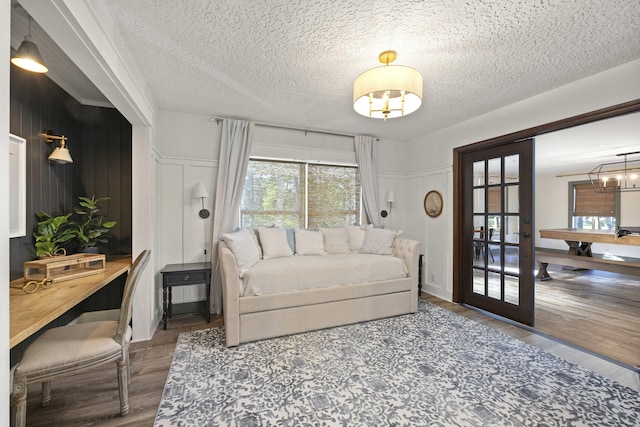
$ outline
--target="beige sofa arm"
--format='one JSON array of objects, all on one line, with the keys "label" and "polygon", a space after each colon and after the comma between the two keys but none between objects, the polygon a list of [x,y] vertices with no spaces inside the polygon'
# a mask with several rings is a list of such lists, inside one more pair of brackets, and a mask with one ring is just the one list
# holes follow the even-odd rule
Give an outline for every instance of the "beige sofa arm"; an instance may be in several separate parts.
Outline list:
[{"label": "beige sofa arm", "polygon": [[238,345],[240,341],[240,332],[239,297],[241,286],[241,281],[235,257],[224,241],[218,241],[218,252],[222,284],[223,306],[223,311],[226,336],[226,346],[229,347]]},{"label": "beige sofa arm", "polygon": [[402,259],[406,265],[409,275],[412,279],[412,283],[411,290],[411,311],[412,313],[417,311],[418,292],[418,285],[417,281],[419,276],[418,272],[419,266],[419,259],[421,248],[421,243],[416,240],[400,238],[395,238],[393,245],[393,255]]}]

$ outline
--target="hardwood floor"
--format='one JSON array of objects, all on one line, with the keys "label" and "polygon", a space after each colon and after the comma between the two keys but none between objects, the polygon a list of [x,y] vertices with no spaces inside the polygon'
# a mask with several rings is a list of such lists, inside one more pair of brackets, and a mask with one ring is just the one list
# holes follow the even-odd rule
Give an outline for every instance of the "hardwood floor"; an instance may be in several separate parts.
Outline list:
[{"label": "hardwood floor", "polygon": [[549,270],[554,280],[541,282],[536,280],[535,299],[535,330],[573,344],[631,366],[640,366],[640,281],[638,277],[591,270],[583,270],[573,271],[554,266]]},{"label": "hardwood floor", "polygon": [[[170,319],[167,330],[158,330],[151,341],[132,344],[130,351],[132,374],[132,381],[129,391],[130,415],[120,418],[115,364],[82,374],[53,381],[50,407],[40,407],[41,390],[38,384],[29,385],[28,393],[27,426],[152,426],[173,355],[176,340],[180,332],[222,326],[222,317],[217,317],[208,325],[202,316],[188,315]],[[640,380],[637,374],[629,370],[530,331],[502,321],[479,312],[423,293],[423,298],[437,305],[535,346],[599,373],[620,383],[640,391]]]}]

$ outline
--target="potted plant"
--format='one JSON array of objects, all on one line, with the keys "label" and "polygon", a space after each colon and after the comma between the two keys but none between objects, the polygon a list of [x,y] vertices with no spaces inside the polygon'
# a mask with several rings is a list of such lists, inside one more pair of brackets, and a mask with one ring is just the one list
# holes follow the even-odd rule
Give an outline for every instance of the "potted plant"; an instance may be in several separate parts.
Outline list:
[{"label": "potted plant", "polygon": [[116,225],[116,221],[105,221],[105,216],[97,213],[100,211],[99,203],[111,199],[108,197],[96,198],[95,195],[91,197],[79,197],[79,205],[74,209],[81,219],[76,223],[75,238],[79,241],[81,251],[86,252],[98,252],[98,244],[104,244],[108,242],[108,234],[111,228]]},{"label": "potted plant", "polygon": [[76,235],[72,221],[69,221],[70,214],[58,216],[52,216],[44,212],[39,212],[36,214],[39,219],[36,233],[34,233],[36,252],[37,258],[43,258],[57,256],[62,256],[66,255],[66,249],[62,246],[72,240]]}]

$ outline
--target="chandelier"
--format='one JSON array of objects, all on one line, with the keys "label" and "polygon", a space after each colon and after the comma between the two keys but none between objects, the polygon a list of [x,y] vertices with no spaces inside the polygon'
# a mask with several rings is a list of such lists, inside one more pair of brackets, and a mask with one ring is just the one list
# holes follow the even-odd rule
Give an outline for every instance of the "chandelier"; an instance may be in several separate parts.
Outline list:
[{"label": "chandelier", "polygon": [[616,156],[621,156],[625,159],[621,161],[601,164],[588,173],[591,182],[596,192],[605,192],[614,191],[619,192],[636,191],[640,191],[640,158],[632,160],[627,159],[629,155],[633,155],[640,154],[640,151],[619,154]]},{"label": "chandelier", "polygon": [[390,50],[382,52],[379,56],[379,60],[384,66],[371,69],[359,75],[354,82],[353,106],[355,111],[364,116],[381,119],[401,117],[413,113],[420,107],[422,102],[423,82],[422,75],[416,70],[408,66],[388,65],[396,59],[397,55],[395,51]]}]

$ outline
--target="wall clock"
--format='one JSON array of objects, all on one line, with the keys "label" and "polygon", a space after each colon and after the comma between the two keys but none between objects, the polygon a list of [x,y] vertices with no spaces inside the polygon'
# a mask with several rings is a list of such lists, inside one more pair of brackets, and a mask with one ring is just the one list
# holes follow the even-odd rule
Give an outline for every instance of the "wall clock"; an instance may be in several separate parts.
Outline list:
[{"label": "wall clock", "polygon": [[432,190],[427,193],[424,200],[424,208],[427,215],[433,218],[438,217],[442,213],[443,207],[443,202],[442,195],[438,191]]}]

